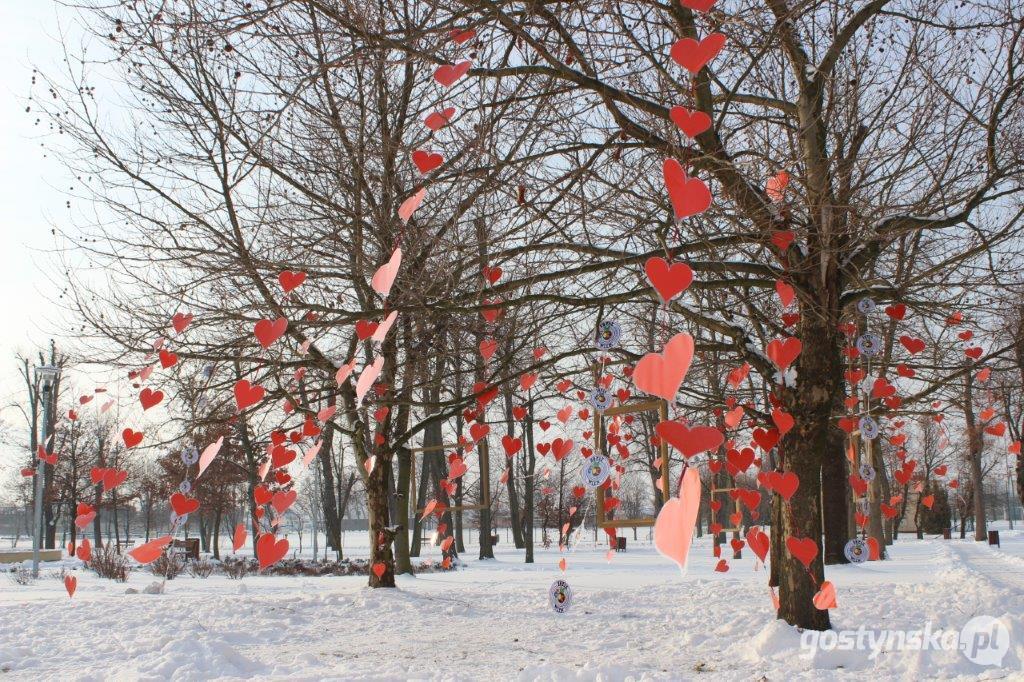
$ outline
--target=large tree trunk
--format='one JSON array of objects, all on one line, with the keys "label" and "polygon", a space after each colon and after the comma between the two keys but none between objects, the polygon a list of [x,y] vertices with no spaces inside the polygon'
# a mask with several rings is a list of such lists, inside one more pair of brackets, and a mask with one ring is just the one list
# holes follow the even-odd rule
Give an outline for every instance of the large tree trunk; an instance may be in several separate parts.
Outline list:
[{"label": "large tree trunk", "polygon": [[[390,460],[385,460],[382,452],[378,457],[375,465],[366,480],[367,508],[369,519],[370,557],[369,586],[374,588],[383,587],[395,587],[395,558],[392,549],[394,534],[390,528],[388,479],[391,466]],[[374,567],[381,564],[385,567],[382,573],[379,577],[374,571]]]},{"label": "large tree trunk", "polygon": [[526,422],[523,428],[524,456],[524,511],[523,515],[524,527],[525,553],[525,563],[534,563],[535,487],[534,477],[536,465],[536,454],[533,433],[533,403],[531,400],[528,407]]},{"label": "large tree trunk", "polygon": [[829,432],[829,446],[822,465],[822,507],[824,530],[824,564],[829,565],[849,563],[844,552],[847,541],[852,537],[849,528],[849,509],[848,504],[852,494],[849,483],[846,453],[846,433],[833,425]]},{"label": "large tree trunk", "polygon": [[971,385],[973,374],[969,372],[965,375],[964,394],[964,412],[968,441],[968,460],[973,486],[973,511],[975,522],[975,541],[987,541],[987,530],[986,513],[984,505],[983,473],[981,459],[984,446],[982,427],[976,422],[973,407],[973,393]]},{"label": "large tree trunk", "polygon": [[779,603],[778,617],[795,626],[815,630],[830,629],[829,611],[816,609],[812,599],[824,579],[822,544],[821,483],[822,462],[829,452],[835,396],[839,388],[836,378],[841,376],[841,361],[835,321],[822,318],[816,313],[804,315],[801,322],[802,351],[796,362],[798,376],[796,388],[784,393],[785,402],[795,421],[794,427],[781,440],[780,458],[784,470],[796,473],[800,484],[782,515],[782,533],[771,538],[773,543],[785,543],[789,538],[810,539],[818,546],[818,552],[808,569],[785,549],[778,567]]},{"label": "large tree trunk", "polygon": [[410,488],[411,466],[412,453],[407,448],[398,448],[396,455],[398,467],[395,498],[396,502],[395,506],[396,512],[394,523],[396,529],[395,540],[396,572],[400,574],[413,574],[410,556],[408,524],[409,513],[408,504],[408,492]]},{"label": "large tree trunk", "polygon": [[332,422],[328,422],[324,427],[322,435],[322,449],[318,456],[320,471],[320,499],[323,516],[327,544],[335,552],[341,552],[341,526],[338,502],[335,489],[335,477],[333,461],[333,439],[334,431]]},{"label": "large tree trunk", "polygon": [[[510,516],[510,521],[514,545],[517,549],[521,549],[525,546],[522,527],[519,497],[516,485],[515,466],[516,457],[520,458],[525,455],[521,451],[511,458],[505,457],[505,467],[508,473],[506,477],[506,486]],[[515,438],[515,424],[512,412],[513,405],[512,393],[507,391],[505,395],[505,411],[506,433],[509,437]]]}]

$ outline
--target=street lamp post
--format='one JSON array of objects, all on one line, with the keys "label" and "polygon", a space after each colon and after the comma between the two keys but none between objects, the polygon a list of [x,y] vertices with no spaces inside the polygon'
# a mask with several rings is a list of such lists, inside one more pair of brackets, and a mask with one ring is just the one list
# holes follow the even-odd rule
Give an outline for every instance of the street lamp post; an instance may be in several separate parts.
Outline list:
[{"label": "street lamp post", "polygon": [[[42,449],[47,449],[47,441],[50,437],[51,413],[53,406],[53,390],[60,373],[60,368],[52,365],[35,366],[35,376],[38,386],[42,393],[43,410]],[[45,482],[45,470],[46,462],[34,452],[37,457],[35,484],[34,515],[35,521],[33,543],[33,577],[39,577],[40,550],[42,545],[43,507],[43,501]]]}]

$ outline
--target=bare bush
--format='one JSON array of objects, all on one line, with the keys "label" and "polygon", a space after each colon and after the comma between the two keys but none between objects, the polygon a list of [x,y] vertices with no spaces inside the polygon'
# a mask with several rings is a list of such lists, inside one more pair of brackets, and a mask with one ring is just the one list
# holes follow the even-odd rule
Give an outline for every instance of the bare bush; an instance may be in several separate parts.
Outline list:
[{"label": "bare bush", "polygon": [[229,579],[235,580],[239,580],[245,577],[248,573],[248,562],[244,559],[229,559],[222,562],[221,566],[224,573]]},{"label": "bare bush", "polygon": [[166,553],[151,563],[151,570],[153,574],[164,578],[167,580],[172,580],[183,572],[186,562],[182,556],[177,554]]},{"label": "bare bush", "polygon": [[8,574],[8,578],[15,584],[22,586],[28,586],[34,584],[35,580],[31,570],[22,566],[17,566],[19,567],[12,568]]},{"label": "bare bush", "polygon": [[115,580],[117,582],[126,582],[131,569],[129,565],[127,556],[121,553],[115,548],[111,546],[106,546],[93,549],[89,567],[95,571],[99,577]]},{"label": "bare bush", "polygon": [[211,561],[207,559],[199,559],[189,562],[188,563],[187,568],[188,572],[191,577],[205,579],[210,577],[213,573],[216,565]]}]

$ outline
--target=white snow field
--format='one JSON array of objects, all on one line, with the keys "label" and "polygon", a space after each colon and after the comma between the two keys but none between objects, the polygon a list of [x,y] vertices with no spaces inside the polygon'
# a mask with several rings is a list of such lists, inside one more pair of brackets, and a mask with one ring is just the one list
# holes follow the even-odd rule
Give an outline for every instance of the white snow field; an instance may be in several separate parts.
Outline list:
[{"label": "white snow field", "polygon": [[[860,641],[894,630],[891,641],[860,650],[838,650],[839,633],[806,647],[818,634],[801,633],[774,618],[765,569],[755,570],[750,551],[726,573],[715,573],[709,537],[696,540],[686,576],[648,546],[637,546],[606,561],[604,549],[580,546],[568,553],[567,573],[558,571],[558,550],[540,550],[536,565],[523,565],[521,553],[500,546],[496,560],[482,562],[468,557],[464,570],[401,578],[399,590],[369,590],[364,576],[306,578],[250,576],[238,582],[219,575],[203,580],[184,575],[167,583],[164,595],[125,594],[126,587],[143,588],[155,579],[148,571],[136,570],[127,585],[96,578],[92,571],[78,570],[79,588],[71,600],[50,566],[33,586],[20,586],[0,576],[0,680],[401,679],[476,680],[631,680],[664,679],[744,680],[823,680],[1024,679],[1024,534],[1004,530],[1002,549],[969,540],[902,539],[890,550],[893,560],[827,570],[838,589],[838,607],[831,612],[834,630],[861,631]],[[935,630],[957,632],[975,616],[997,617],[1009,632],[1009,646],[985,649],[987,630],[973,643],[1000,659],[998,666],[975,663],[953,643],[943,650]],[[568,580],[576,596],[568,613],[557,614],[548,606],[548,586],[559,576]],[[915,646],[912,632],[900,648],[897,631],[926,631],[927,651]]]}]

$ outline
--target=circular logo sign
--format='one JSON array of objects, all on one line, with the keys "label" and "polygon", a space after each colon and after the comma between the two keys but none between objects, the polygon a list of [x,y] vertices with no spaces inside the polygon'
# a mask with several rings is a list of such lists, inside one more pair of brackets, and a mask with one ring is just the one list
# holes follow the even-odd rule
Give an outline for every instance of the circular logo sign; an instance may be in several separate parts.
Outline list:
[{"label": "circular logo sign", "polygon": [[602,455],[595,454],[586,459],[582,474],[585,486],[592,489],[601,485],[607,480],[610,470],[610,466],[608,458]]},{"label": "circular logo sign", "polygon": [[594,408],[599,411],[603,411],[612,406],[613,398],[612,392],[603,387],[596,387],[590,392],[589,401]]},{"label": "circular logo sign", "polygon": [[571,588],[565,580],[558,579],[554,581],[549,589],[549,602],[552,609],[557,613],[566,613],[571,606],[573,598],[573,593]]},{"label": "circular logo sign", "polygon": [[852,563],[858,564],[867,561],[869,557],[869,548],[866,542],[862,539],[858,538],[854,538],[847,542],[844,548],[844,553],[847,559]]},{"label": "circular logo sign", "polygon": [[859,468],[859,472],[860,478],[867,482],[870,482],[874,480],[876,474],[875,470],[873,466],[867,463],[862,463]]},{"label": "circular logo sign", "polygon": [[602,320],[598,325],[596,336],[595,345],[599,350],[606,351],[614,348],[618,346],[621,338],[621,328],[618,322],[611,320]]},{"label": "circular logo sign", "polygon": [[876,308],[875,302],[869,298],[861,298],[857,304],[857,310],[862,314],[867,315],[873,313]]},{"label": "circular logo sign", "polygon": [[872,357],[876,355],[880,352],[882,344],[880,337],[872,333],[866,333],[858,337],[856,342],[856,346],[859,352],[868,357]]},{"label": "circular logo sign", "polygon": [[1010,647],[1010,631],[1001,619],[983,615],[972,618],[961,630],[959,638],[959,647],[964,656],[973,663],[984,666],[1000,666]]},{"label": "circular logo sign", "polygon": [[859,421],[859,429],[863,437],[872,440],[877,437],[879,430],[877,422],[869,416],[864,416]]},{"label": "circular logo sign", "polygon": [[199,461],[199,452],[197,448],[192,447],[182,451],[181,456],[181,460],[187,467]]}]

